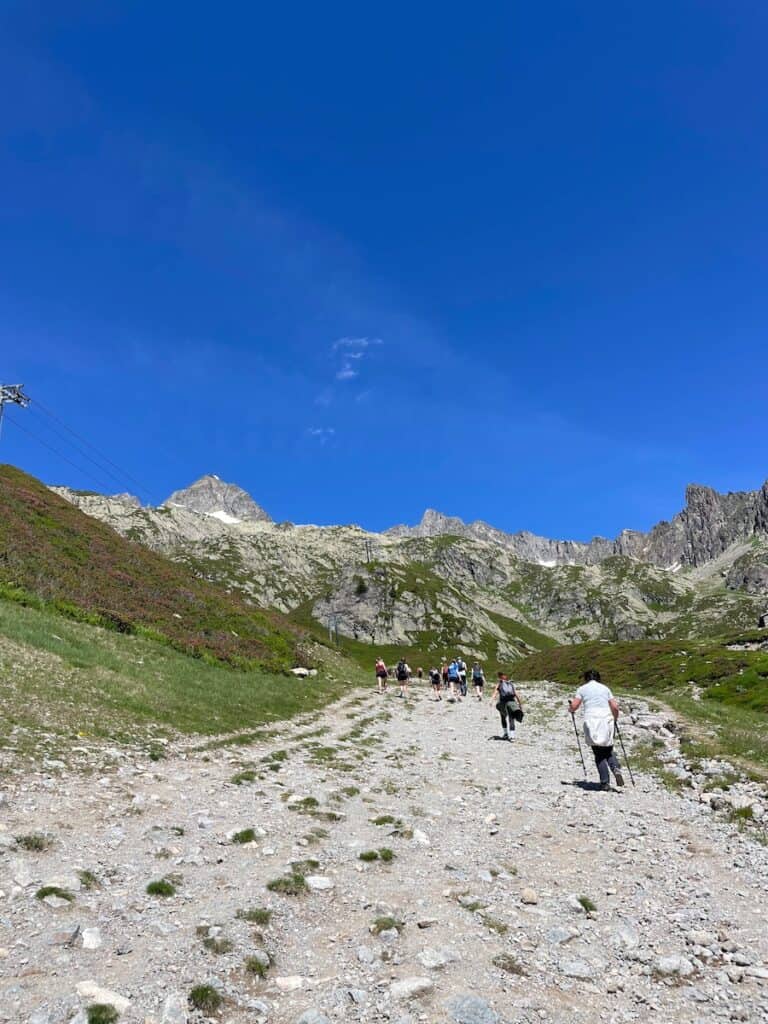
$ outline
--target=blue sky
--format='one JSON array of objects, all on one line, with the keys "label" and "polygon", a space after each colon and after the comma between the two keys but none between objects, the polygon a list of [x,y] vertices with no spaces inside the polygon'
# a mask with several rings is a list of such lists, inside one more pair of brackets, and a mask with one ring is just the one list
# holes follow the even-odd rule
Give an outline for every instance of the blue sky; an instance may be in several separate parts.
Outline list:
[{"label": "blue sky", "polygon": [[[279,520],[361,523],[371,528],[416,521],[426,506],[504,527],[579,539],[648,525],[677,511],[689,480],[725,489],[754,489],[766,476],[766,196],[768,84],[763,66],[768,10],[763,3],[649,2],[431,4],[209,4],[6,1],[0,14],[0,381],[24,382],[30,394],[138,482],[153,502],[208,471],[242,484]],[[124,490],[65,443],[71,434],[36,409],[13,413],[0,441],[0,457],[52,482]]]}]

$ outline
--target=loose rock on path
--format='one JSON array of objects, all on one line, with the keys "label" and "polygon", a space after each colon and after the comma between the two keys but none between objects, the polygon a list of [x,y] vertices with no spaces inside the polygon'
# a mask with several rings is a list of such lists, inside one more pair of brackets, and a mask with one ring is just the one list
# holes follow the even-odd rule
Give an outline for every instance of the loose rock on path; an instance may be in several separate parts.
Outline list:
[{"label": "loose rock on path", "polygon": [[[498,740],[499,720],[487,703],[434,703],[422,689],[410,703],[372,693],[342,701],[312,722],[279,726],[268,742],[194,749],[191,743],[170,744],[164,761],[131,750],[94,751],[91,774],[58,765],[49,771],[9,777],[0,811],[0,1022],[81,1023],[92,1002],[112,1003],[125,1023],[180,1024],[210,1019],[225,1022],[452,1022],[456,1024],[768,1020],[768,850],[697,804],[639,774],[637,788],[609,794],[585,787],[563,693],[542,684],[525,687],[526,719],[514,742]],[[145,891],[150,882],[167,882],[156,896]]]}]

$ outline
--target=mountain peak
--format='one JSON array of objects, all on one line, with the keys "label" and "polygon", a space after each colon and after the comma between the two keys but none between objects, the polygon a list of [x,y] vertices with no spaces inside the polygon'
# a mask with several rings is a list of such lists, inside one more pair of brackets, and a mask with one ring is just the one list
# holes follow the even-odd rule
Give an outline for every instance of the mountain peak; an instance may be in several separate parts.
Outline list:
[{"label": "mountain peak", "polygon": [[200,514],[212,516],[228,523],[243,522],[272,522],[271,517],[244,489],[235,484],[225,482],[213,474],[206,474],[186,488],[173,492],[163,504],[167,506],[178,506]]}]

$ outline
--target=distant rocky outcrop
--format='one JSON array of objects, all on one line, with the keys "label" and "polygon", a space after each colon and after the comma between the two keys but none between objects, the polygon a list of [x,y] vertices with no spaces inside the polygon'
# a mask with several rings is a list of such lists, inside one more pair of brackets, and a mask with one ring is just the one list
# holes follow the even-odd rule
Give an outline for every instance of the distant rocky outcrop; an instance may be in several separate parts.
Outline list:
[{"label": "distant rocky outcrop", "polygon": [[768,535],[768,480],[759,491],[722,493],[708,487],[692,484],[686,488],[686,507],[670,521],[661,521],[647,533],[624,530],[613,540],[597,536],[588,542],[553,540],[526,531],[507,533],[478,520],[468,524],[459,518],[444,515],[432,509],[426,510],[420,523],[416,527],[396,526],[386,532],[393,537],[414,537],[459,536],[498,543],[512,550],[519,558],[545,565],[596,565],[613,556],[626,556],[664,568],[676,566],[701,566],[717,558],[735,544],[761,534]]},{"label": "distant rocky outcrop", "polygon": [[225,522],[272,522],[271,517],[246,491],[237,485],[224,482],[216,475],[205,475],[187,488],[173,492],[163,504],[167,506],[178,506],[202,514],[216,517]]}]

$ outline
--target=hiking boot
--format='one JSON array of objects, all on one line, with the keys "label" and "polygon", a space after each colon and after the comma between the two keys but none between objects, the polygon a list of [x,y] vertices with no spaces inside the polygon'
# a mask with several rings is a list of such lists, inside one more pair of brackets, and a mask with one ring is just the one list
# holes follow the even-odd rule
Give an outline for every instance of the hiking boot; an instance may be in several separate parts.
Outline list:
[{"label": "hiking boot", "polygon": [[620,770],[615,770],[613,774],[617,787],[624,787],[624,779],[622,774]]},{"label": "hiking boot", "polygon": [[611,787],[609,782],[603,782],[605,783],[600,783],[600,790],[604,792],[608,792],[611,791]]},{"label": "hiking boot", "polygon": [[510,737],[508,731],[505,729],[503,733],[503,734],[502,738],[508,740]]}]

